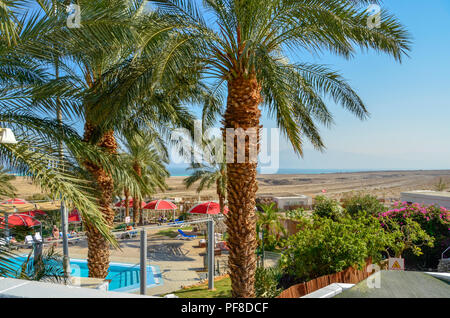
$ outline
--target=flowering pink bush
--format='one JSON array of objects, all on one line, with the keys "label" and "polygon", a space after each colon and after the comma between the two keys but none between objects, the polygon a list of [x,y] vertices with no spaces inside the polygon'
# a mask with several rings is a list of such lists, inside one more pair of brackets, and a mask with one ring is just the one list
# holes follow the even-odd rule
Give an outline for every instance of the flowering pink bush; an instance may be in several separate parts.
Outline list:
[{"label": "flowering pink bush", "polygon": [[422,205],[417,203],[409,204],[406,202],[396,202],[391,210],[377,214],[379,219],[386,217],[397,222],[400,226],[405,221],[405,217],[411,219],[419,223],[424,230],[429,234],[433,236],[438,235],[449,235],[448,231],[450,231],[450,211],[444,207],[440,207],[435,205]]},{"label": "flowering pink bush", "polygon": [[389,232],[393,230],[393,224],[397,224],[398,229],[404,231],[414,223],[418,223],[424,232],[434,240],[434,247],[425,247],[425,252],[423,264],[428,264],[427,267],[434,267],[442,252],[450,243],[450,210],[440,206],[419,204],[418,203],[410,204],[406,202],[396,202],[393,207],[389,210],[378,214],[378,218],[382,227]]}]

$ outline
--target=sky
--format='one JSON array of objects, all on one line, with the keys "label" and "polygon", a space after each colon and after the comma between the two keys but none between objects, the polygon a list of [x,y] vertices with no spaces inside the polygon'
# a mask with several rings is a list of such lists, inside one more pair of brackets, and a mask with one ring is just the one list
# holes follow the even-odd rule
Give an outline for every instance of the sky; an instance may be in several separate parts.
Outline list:
[{"label": "sky", "polygon": [[[305,145],[303,159],[296,156],[287,142],[283,139],[280,146],[280,166],[284,168],[317,169],[450,169],[450,57],[450,0],[384,0],[382,6],[395,15],[411,34],[413,43],[409,58],[405,58],[400,65],[393,58],[373,52],[363,52],[350,61],[328,54],[317,57],[305,56],[305,61],[326,64],[344,76],[366,104],[371,115],[369,120],[361,121],[335,104],[329,104],[334,116],[335,124],[331,129],[321,128],[321,134],[328,150],[322,153],[314,150],[309,144]],[[276,127],[274,121],[266,117],[262,119],[264,127]]]},{"label": "sky", "polygon": [[[344,76],[365,103],[371,115],[368,120],[361,121],[332,102],[327,103],[334,116],[335,125],[330,128],[321,127],[320,132],[326,147],[324,152],[315,151],[309,143],[305,142],[303,159],[295,154],[288,142],[281,137],[279,145],[279,167],[286,169],[358,169],[362,170],[429,169],[450,169],[450,54],[450,0],[384,0],[381,6],[396,16],[412,36],[412,50],[400,65],[391,57],[371,51],[358,53],[353,59],[349,60],[326,53],[319,56],[303,55],[289,58],[296,62],[308,62],[326,65]],[[267,128],[276,127],[276,123],[263,112],[262,125]],[[171,167],[178,166],[172,161]]]},{"label": "sky", "polygon": [[[331,128],[321,127],[320,132],[326,147],[324,152],[316,151],[307,141],[304,146],[304,154],[303,159],[295,154],[287,140],[281,137],[279,145],[279,167],[283,169],[344,169],[367,170],[428,169],[450,169],[450,57],[450,0],[384,0],[381,7],[394,14],[407,29],[412,37],[412,51],[400,64],[391,57],[372,51],[361,52],[349,60],[326,53],[319,56],[305,55],[290,57],[294,62],[306,62],[324,64],[343,75],[365,103],[371,115],[368,120],[362,121],[332,102],[327,103],[333,114],[335,123]],[[262,123],[265,128],[276,128],[276,122],[263,113]]]}]

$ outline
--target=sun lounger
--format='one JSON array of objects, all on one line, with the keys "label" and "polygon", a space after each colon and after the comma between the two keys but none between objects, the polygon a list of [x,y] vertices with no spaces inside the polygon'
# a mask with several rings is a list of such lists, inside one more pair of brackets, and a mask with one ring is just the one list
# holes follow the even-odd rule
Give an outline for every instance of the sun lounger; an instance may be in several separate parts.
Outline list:
[{"label": "sun lounger", "polygon": [[184,221],[181,221],[177,219],[173,222],[167,223],[170,225],[179,225],[184,223]]},{"label": "sun lounger", "polygon": [[193,239],[197,237],[197,235],[189,235],[185,233],[180,229],[178,229],[179,234],[180,233],[177,237],[179,239]]},{"label": "sun lounger", "polygon": [[33,243],[42,242],[43,242],[42,238],[40,234],[41,233],[37,233],[33,235],[35,236],[34,237],[31,235],[27,235],[25,238],[25,244],[28,245],[32,245]]},{"label": "sun lounger", "polygon": [[11,242],[11,238],[13,237],[8,237],[6,238],[0,238],[0,246],[9,250],[18,250],[19,248],[19,246],[15,243]]},{"label": "sun lounger", "polygon": [[138,233],[138,231],[136,230],[129,230],[131,231],[127,231],[121,235],[121,237],[122,239],[127,238],[132,239],[130,238],[137,237]]}]

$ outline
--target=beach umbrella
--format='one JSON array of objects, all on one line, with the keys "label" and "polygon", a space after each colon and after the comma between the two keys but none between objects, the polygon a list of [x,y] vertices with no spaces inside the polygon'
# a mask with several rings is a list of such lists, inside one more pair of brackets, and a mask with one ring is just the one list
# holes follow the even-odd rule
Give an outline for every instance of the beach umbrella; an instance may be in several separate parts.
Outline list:
[{"label": "beach umbrella", "polygon": [[12,199],[8,199],[1,202],[0,204],[5,205],[17,205],[30,204],[26,200],[18,198],[13,198],[15,199],[10,198]]},{"label": "beach umbrella", "polygon": [[73,209],[69,215],[68,218],[68,222],[70,223],[77,222],[81,222],[81,219],[79,213],[77,209]]},{"label": "beach umbrella", "polygon": [[[33,217],[25,214],[13,214],[9,216],[8,217],[8,227],[11,228],[17,226],[24,226],[33,227],[41,224],[42,223]],[[1,218],[0,219],[0,224],[3,228],[6,225],[4,221],[5,221],[3,217]]]},{"label": "beach umbrella", "polygon": [[[197,214],[201,214],[216,215],[220,213],[220,206],[218,203],[211,201],[207,202],[205,202],[197,205],[191,208],[188,212],[188,213]],[[227,214],[229,210],[227,206],[225,206],[224,209],[224,214]]]},{"label": "beach umbrella", "polygon": [[40,216],[46,215],[46,212],[45,212],[41,210],[31,210],[33,211],[29,211],[20,213],[20,214],[24,214],[29,216],[34,217],[38,215],[42,215]]},{"label": "beach umbrella", "polygon": [[163,200],[155,200],[150,202],[143,207],[143,209],[158,210],[176,210],[177,208],[177,206],[173,203],[169,201]]},{"label": "beach umbrella", "polygon": [[175,211],[177,208],[177,206],[173,203],[171,201],[163,200],[155,200],[150,202],[143,207],[143,209],[158,211],[164,211],[172,210],[173,212],[173,220],[175,220]]}]

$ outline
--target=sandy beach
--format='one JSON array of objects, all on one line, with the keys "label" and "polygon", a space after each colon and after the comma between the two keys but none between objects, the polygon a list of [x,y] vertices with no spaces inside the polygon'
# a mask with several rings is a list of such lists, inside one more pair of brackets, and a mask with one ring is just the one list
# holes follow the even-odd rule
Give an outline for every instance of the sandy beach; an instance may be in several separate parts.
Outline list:
[{"label": "sandy beach", "polygon": [[[415,170],[413,171],[385,171],[317,174],[298,174],[258,175],[257,179],[259,188],[258,195],[288,196],[302,194],[314,196],[322,193],[322,189],[326,190],[327,195],[338,199],[347,193],[354,191],[363,191],[385,199],[397,199],[402,191],[417,190],[432,190],[441,177],[450,187],[450,170]],[[185,177],[177,176],[167,178],[168,191],[156,193],[155,198],[174,197],[198,197],[194,187],[187,190],[182,182]],[[17,196],[25,198],[41,191],[36,186],[32,185],[31,181],[23,177],[18,177],[12,182],[18,190]],[[201,192],[201,199],[216,199],[216,191],[214,187]]]}]

